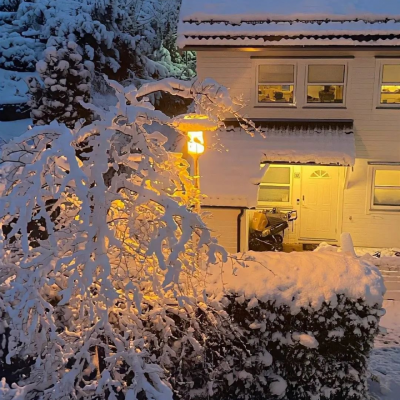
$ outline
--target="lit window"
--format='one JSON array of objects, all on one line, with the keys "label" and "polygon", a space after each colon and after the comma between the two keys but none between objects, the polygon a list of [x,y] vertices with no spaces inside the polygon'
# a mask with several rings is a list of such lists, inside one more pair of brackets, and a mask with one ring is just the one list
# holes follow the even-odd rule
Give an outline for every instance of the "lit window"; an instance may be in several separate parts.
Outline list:
[{"label": "lit window", "polygon": [[392,65],[383,65],[382,70],[382,78],[380,88],[380,103],[383,105],[400,104],[400,65]]},{"label": "lit window", "polygon": [[314,103],[343,104],[344,100],[345,65],[308,65],[308,72],[307,97],[307,103]]},{"label": "lit window", "polygon": [[262,179],[259,189],[259,202],[264,203],[290,203],[291,199],[291,170],[290,166],[270,166]]},{"label": "lit window", "polygon": [[268,65],[260,65],[258,69],[258,103],[279,103],[294,104],[294,98],[295,66],[286,64],[279,65],[273,64]]},{"label": "lit window", "polygon": [[328,172],[323,170],[316,170],[318,171],[314,171],[311,175],[311,178],[315,178],[319,179],[326,178],[330,178],[330,176]]},{"label": "lit window", "polygon": [[373,169],[372,197],[371,201],[372,209],[380,210],[395,210],[400,209],[400,167],[377,167]]}]

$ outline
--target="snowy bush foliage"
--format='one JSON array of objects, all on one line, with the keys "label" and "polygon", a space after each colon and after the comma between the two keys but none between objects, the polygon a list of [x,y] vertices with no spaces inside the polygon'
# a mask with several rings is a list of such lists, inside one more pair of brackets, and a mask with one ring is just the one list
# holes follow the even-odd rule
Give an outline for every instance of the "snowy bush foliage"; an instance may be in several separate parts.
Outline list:
[{"label": "snowy bush foliage", "polygon": [[238,268],[230,262],[226,263],[221,270],[220,265],[209,268],[207,291],[213,299],[223,304],[226,312],[240,331],[246,348],[253,357],[267,361],[257,374],[246,375],[245,382],[241,382],[246,388],[258,382],[257,391],[249,399],[270,399],[258,389],[267,377],[274,381],[268,385],[271,394],[292,400],[365,400],[369,398],[367,381],[368,375],[368,357],[379,329],[380,318],[384,313],[382,306],[385,289],[382,276],[377,268],[346,254],[296,253],[250,253],[246,255],[246,268]]},{"label": "snowy bush foliage", "polygon": [[[190,359],[196,360],[200,370],[202,349],[206,347],[206,332],[214,332],[215,339],[222,335],[218,329],[218,312],[204,310],[201,318],[196,307],[199,298],[205,301],[203,294],[206,266],[219,260],[226,261],[228,255],[217,243],[198,214],[191,209],[199,202],[199,194],[188,173],[188,164],[180,155],[166,152],[164,146],[166,138],[158,132],[148,133],[146,127],[154,122],[183,129],[186,120],[182,117],[172,119],[154,108],[147,100],[147,94],[161,90],[176,95],[193,98],[201,111],[215,117],[209,124],[218,124],[218,115],[224,112],[236,113],[238,105],[230,98],[226,89],[210,81],[185,83],[170,79],[142,86],[138,91],[134,86],[126,88],[115,82],[110,82],[116,91],[119,103],[105,112],[90,104],[85,106],[100,116],[100,120],[72,130],[56,122],[46,126],[37,126],[3,147],[0,216],[2,228],[0,282],[1,342],[0,369],[7,377],[0,386],[0,399],[49,399],[90,398],[168,400],[184,378],[186,391],[190,386]],[[211,368],[210,376],[206,374],[197,387],[208,385],[215,368]],[[174,315],[180,320],[174,326]]]},{"label": "snowy bush foliage", "polygon": [[66,125],[71,128],[74,128],[76,122],[82,118],[87,121],[90,119],[90,114],[80,103],[90,101],[91,75],[89,70],[82,61],[82,57],[77,51],[77,44],[73,42],[67,42],[58,47],[48,47],[44,53],[44,60],[39,61],[35,66],[43,82],[44,86],[43,88],[35,77],[28,78],[27,82],[31,96],[29,103],[31,110],[31,117],[35,125],[45,125],[55,120]]},{"label": "snowy bush foliage", "polygon": [[[270,389],[277,395],[285,394],[285,398],[296,400],[316,399],[321,400],[363,400],[368,399],[368,356],[373,347],[374,339],[379,331],[379,321],[382,314],[380,306],[369,307],[362,301],[351,300],[342,295],[337,296],[337,307],[333,307],[325,302],[320,310],[304,309],[293,316],[288,306],[277,306],[272,302],[258,302],[256,307],[248,300],[236,295],[227,296],[229,302],[225,310],[242,329],[242,334],[253,353],[262,355],[262,349],[271,361],[267,368],[262,369],[261,376],[280,377]],[[251,375],[250,382],[259,379],[260,375]],[[263,394],[259,390],[258,397]]]}]

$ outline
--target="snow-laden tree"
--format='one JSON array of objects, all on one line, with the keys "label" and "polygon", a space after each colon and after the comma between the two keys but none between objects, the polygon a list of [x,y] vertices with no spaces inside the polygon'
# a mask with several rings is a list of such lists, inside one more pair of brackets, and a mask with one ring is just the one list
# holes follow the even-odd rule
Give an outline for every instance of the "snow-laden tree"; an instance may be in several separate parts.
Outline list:
[{"label": "snow-laden tree", "polygon": [[[167,152],[164,147],[166,139],[160,132],[149,133],[147,127],[155,122],[185,131],[188,121],[182,117],[171,119],[153,107],[146,97],[151,93],[161,90],[180,97],[193,98],[199,110],[211,117],[209,121],[192,119],[190,123],[207,130],[219,124],[218,116],[229,112],[236,116],[241,105],[231,99],[226,89],[211,81],[186,83],[170,79],[141,86],[139,90],[132,86],[125,88],[114,81],[110,82],[118,98],[118,104],[106,111],[87,103],[87,107],[101,118],[74,130],[56,122],[46,126],[37,126],[3,148],[1,176],[0,222],[2,227],[0,278],[0,332],[3,336],[0,358],[0,371],[10,377],[0,385],[0,399],[79,399],[90,398],[167,400],[172,398],[171,386],[167,384],[169,359],[178,357],[177,366],[191,359],[202,365],[200,340],[206,340],[206,329],[218,325],[212,314],[202,319],[191,312],[203,294],[203,283],[208,264],[227,259],[227,253],[218,244],[201,218],[193,209],[200,199],[188,172],[188,163],[178,154]],[[174,316],[185,319],[181,329],[174,326]],[[226,366],[220,368],[220,374],[225,374]],[[237,346],[225,346],[236,352]],[[215,345],[221,347],[219,335]],[[221,348],[219,357],[225,362]],[[209,307],[203,304],[204,314]]]},{"label": "snow-laden tree", "polygon": [[0,0],[0,11],[10,12],[14,12],[18,9],[19,3],[20,5],[21,0]]},{"label": "snow-laden tree", "polygon": [[91,78],[91,74],[89,70],[82,61],[82,57],[77,51],[78,45],[74,42],[63,43],[57,47],[52,46],[47,48],[44,53],[44,60],[39,61],[36,66],[37,70],[44,84],[43,88],[35,77],[28,78],[27,82],[31,96],[29,104],[31,108],[31,115],[35,125],[45,125],[54,120],[73,128],[78,120],[82,119],[86,120],[90,118],[90,114],[80,103],[90,101]]},{"label": "snow-laden tree", "polygon": [[[17,68],[21,69],[25,68],[32,69],[34,62],[40,60],[44,42],[49,41],[51,46],[54,38],[75,41],[80,46],[79,50],[84,59],[93,61],[98,72],[112,75],[120,80],[135,77],[144,78],[162,78],[170,76],[182,77],[194,75],[175,51],[173,57],[169,57],[169,51],[173,49],[173,39],[176,35],[176,30],[180,0],[138,0],[134,1],[116,0],[86,0],[76,1],[42,0],[22,1],[0,0],[0,11],[12,9],[13,12],[0,16],[0,65],[10,69]],[[1,24],[2,17],[6,18],[5,23]]]}]

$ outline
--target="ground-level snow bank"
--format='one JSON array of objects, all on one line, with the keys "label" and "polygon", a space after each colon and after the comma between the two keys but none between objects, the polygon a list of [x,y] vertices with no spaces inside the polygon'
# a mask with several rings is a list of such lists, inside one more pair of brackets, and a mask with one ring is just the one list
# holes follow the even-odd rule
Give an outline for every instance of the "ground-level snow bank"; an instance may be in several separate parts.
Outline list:
[{"label": "ground-level snow bank", "polygon": [[274,377],[275,381],[270,384],[269,393],[276,394],[280,390],[279,395],[289,399],[313,399],[317,400],[344,399],[364,400],[368,395],[368,359],[375,338],[379,331],[379,321],[384,312],[382,308],[384,289],[382,277],[378,269],[346,253],[257,253],[252,252],[237,255],[238,259],[244,261],[245,266],[233,261],[210,268],[208,290],[210,297],[220,301],[233,326],[240,327],[243,341],[253,357],[268,361],[265,365],[257,364],[257,374],[263,377]]},{"label": "ground-level snow bank", "polygon": [[375,340],[374,350],[372,351],[369,364],[372,376],[370,380],[371,396],[373,400],[398,400],[400,397],[400,301],[384,301],[384,307],[386,311],[385,315],[381,320],[381,326],[385,328]]},{"label": "ground-level snow bank", "polygon": [[261,253],[250,252],[238,257],[247,259],[246,268],[234,267],[229,263],[222,265],[215,265],[209,272],[209,292],[219,297],[225,292],[235,293],[248,299],[256,298],[262,302],[275,301],[277,306],[288,305],[294,314],[302,307],[311,307],[317,311],[325,301],[335,308],[337,304],[337,294],[344,294],[348,299],[355,300],[362,299],[367,306],[381,305],[385,289],[382,277],[378,269],[369,264],[343,253],[322,252],[280,253],[265,252]]},{"label": "ground-level snow bank", "polygon": [[32,119],[22,119],[24,120],[10,121],[0,121],[0,148],[2,142],[7,142],[12,139],[21,135],[28,130],[28,126],[32,124]]}]

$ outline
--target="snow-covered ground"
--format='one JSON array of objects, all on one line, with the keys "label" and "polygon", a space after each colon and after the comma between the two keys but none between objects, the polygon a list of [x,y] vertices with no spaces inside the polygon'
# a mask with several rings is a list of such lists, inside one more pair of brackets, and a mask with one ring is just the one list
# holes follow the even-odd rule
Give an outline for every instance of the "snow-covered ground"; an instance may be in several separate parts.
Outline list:
[{"label": "snow-covered ground", "polygon": [[379,382],[373,379],[370,383],[372,398],[376,400],[400,400],[400,302],[392,301],[385,301],[384,306],[387,312],[381,321],[381,325],[387,330],[387,334],[382,334],[378,336],[375,342],[375,347],[372,353],[370,364],[371,373],[376,377]]},{"label": "snow-covered ground", "polygon": [[5,70],[0,68],[0,104],[20,104],[28,102],[28,87],[25,81],[28,77],[35,76],[33,77],[40,78],[36,72],[21,72],[11,71]]},{"label": "snow-covered ground", "polygon": [[7,142],[13,138],[21,135],[27,130],[29,125],[33,123],[31,119],[22,119],[24,120],[12,121],[0,121],[0,147],[3,142]]}]

